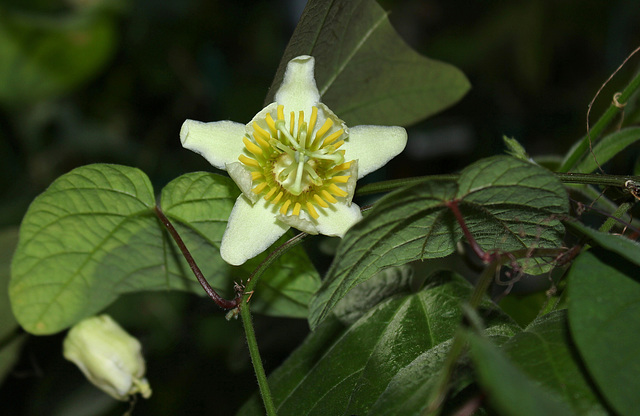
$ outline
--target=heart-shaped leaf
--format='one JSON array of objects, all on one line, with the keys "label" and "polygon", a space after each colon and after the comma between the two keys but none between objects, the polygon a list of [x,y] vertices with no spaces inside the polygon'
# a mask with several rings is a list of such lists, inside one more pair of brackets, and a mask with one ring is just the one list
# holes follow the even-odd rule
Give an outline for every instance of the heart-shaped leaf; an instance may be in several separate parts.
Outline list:
[{"label": "heart-shaped leaf", "polygon": [[[62,330],[87,316],[97,313],[124,293],[146,290],[186,290],[205,295],[155,213],[155,198],[151,184],[145,174],[137,169],[115,165],[91,165],[76,169],[58,179],[32,203],[22,223],[19,244],[13,260],[10,293],[14,313],[20,323],[27,331],[38,334],[49,334]],[[208,173],[194,173],[180,177],[168,185],[162,193],[162,203],[167,215],[183,234],[183,239],[214,288],[231,297],[234,280],[239,282],[247,278],[251,270],[250,264],[242,268],[231,267],[220,258],[218,247],[231,209],[239,191],[228,178]],[[305,316],[307,300],[319,284],[319,277],[299,247],[279,259],[281,267],[272,267],[256,290],[256,310],[288,316]],[[263,287],[266,296],[258,301]]]},{"label": "heart-shaped leaf", "polygon": [[[418,414],[428,401],[429,389],[419,389],[422,384],[428,384],[440,370],[453,336],[461,321],[460,303],[469,297],[472,289],[464,279],[444,277],[417,293],[396,295],[376,305],[347,329],[332,316],[307,338],[301,347],[293,353],[287,361],[270,376],[269,381],[278,415],[335,415]],[[509,318],[498,312],[489,301],[482,306],[492,311],[488,318],[488,331],[496,335],[511,336],[519,329]],[[242,408],[239,415],[264,414],[257,396]],[[396,412],[399,408],[410,410],[403,406],[409,397],[414,397],[410,412]]]},{"label": "heart-shaped leaf", "polygon": [[367,124],[386,125],[409,125],[453,105],[469,90],[469,84],[463,73],[451,65],[424,57],[409,47],[395,31],[387,18],[387,13],[373,0],[364,0],[341,2],[322,0],[310,0],[307,5],[285,51],[266,102],[272,102],[276,91],[282,80],[287,62],[298,55],[313,55],[316,59],[316,82],[324,103],[349,125]]},{"label": "heart-shaped leaf", "polygon": [[[428,180],[392,193],[381,199],[361,222],[352,227],[340,244],[334,261],[321,287],[312,300],[309,320],[313,329],[348,291],[386,267],[405,264],[411,261],[442,257],[454,252],[457,242],[462,238],[462,232],[446,203],[456,200],[466,225],[478,244],[485,250],[509,251],[532,247],[556,248],[562,245],[564,227],[558,218],[568,211],[568,202],[564,188],[551,172],[536,165],[507,156],[498,156],[479,161],[463,170],[457,182]],[[549,269],[548,262],[533,258],[522,263],[528,273],[540,273]]]}]

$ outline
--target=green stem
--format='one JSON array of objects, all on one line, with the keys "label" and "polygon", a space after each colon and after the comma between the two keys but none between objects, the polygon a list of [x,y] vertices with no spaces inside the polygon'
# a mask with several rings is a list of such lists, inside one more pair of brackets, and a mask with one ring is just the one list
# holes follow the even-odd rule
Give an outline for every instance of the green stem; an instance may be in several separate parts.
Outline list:
[{"label": "green stem", "polygon": [[[385,181],[368,184],[358,188],[355,195],[360,196],[373,194],[393,191],[402,187],[408,186],[428,181],[455,181],[459,178],[459,174],[446,174],[440,175],[425,176],[403,179]],[[609,175],[597,174],[564,173],[554,173],[563,183],[572,184],[588,184],[624,188],[627,181],[631,180],[636,182],[640,182],[640,176],[634,176]]]},{"label": "green stem", "polygon": [[[574,148],[570,152],[559,169],[559,172],[567,172],[574,167],[577,162],[583,157],[589,147],[591,141],[592,144],[596,142],[601,134],[609,125],[613,119],[622,109],[612,104],[592,127],[589,132],[589,134],[584,136],[579,144]],[[633,79],[622,92],[618,98],[618,102],[625,104],[631,96],[640,86],[640,73],[639,71]]]},{"label": "green stem", "polygon": [[258,382],[259,388],[267,416],[273,416],[277,415],[275,406],[272,397],[260,355],[254,330],[249,306],[247,303],[246,307],[240,307],[240,313],[243,324],[248,347],[255,374]]},{"label": "green stem", "polygon": [[286,242],[275,250],[256,268],[247,281],[246,285],[243,292],[243,297],[239,307],[251,360],[254,368],[260,392],[266,412],[267,416],[274,416],[277,414],[266,376],[259,350],[251,316],[249,302],[255,287],[263,274],[273,262],[290,249],[301,243],[304,238],[307,234],[301,233]]}]

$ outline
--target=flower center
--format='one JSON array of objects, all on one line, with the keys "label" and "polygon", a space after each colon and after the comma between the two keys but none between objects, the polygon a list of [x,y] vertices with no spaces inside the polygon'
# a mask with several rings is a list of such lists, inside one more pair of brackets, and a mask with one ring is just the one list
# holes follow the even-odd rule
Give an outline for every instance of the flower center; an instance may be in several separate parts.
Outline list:
[{"label": "flower center", "polygon": [[254,131],[251,138],[248,134],[242,139],[250,157],[244,154],[239,156],[239,160],[251,173],[253,185],[252,191],[257,195],[264,195],[264,199],[279,207],[280,214],[286,215],[290,212],[297,217],[302,209],[315,219],[319,217],[316,208],[326,208],[349,194],[344,189],[351,175],[348,171],[353,161],[344,162],[344,150],[337,150],[344,144],[345,132],[342,128],[329,133],[335,123],[329,117],[320,128],[316,128],[318,109],[314,105],[308,123],[303,111],[299,111],[297,128],[295,111],[290,113],[289,125],[287,129],[283,105],[278,105],[276,120],[268,113],[265,118],[266,128],[261,127],[257,122],[253,123]]}]

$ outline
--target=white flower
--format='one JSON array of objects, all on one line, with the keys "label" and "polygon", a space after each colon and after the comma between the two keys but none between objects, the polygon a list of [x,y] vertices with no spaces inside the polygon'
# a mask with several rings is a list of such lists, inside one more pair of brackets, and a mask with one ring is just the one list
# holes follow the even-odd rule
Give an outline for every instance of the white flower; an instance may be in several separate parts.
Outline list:
[{"label": "white flower", "polygon": [[88,379],[92,383],[115,399],[125,401],[133,394],[139,393],[145,398],[151,397],[151,391],[148,381],[144,378],[145,370],[145,362],[141,352],[141,346],[138,340],[127,333],[109,315],[101,315],[88,318],[78,323],[68,332],[63,344],[63,354],[66,359],[76,364]]},{"label": "white flower", "polygon": [[291,227],[308,233],[342,237],[351,226],[362,218],[359,207],[351,202],[354,193],[356,180],[380,168],[404,149],[407,139],[406,130],[400,127],[378,126],[358,126],[350,128],[322,103],[314,78],[314,58],[310,56],[299,56],[288,63],[283,82],[275,96],[275,101],[261,111],[246,125],[229,121],[205,123],[192,120],[185,120],[180,132],[181,142],[184,147],[200,154],[215,167],[226,170],[242,191],[235,204],[222,239],[220,251],[223,259],[230,264],[239,265],[264,251]]}]

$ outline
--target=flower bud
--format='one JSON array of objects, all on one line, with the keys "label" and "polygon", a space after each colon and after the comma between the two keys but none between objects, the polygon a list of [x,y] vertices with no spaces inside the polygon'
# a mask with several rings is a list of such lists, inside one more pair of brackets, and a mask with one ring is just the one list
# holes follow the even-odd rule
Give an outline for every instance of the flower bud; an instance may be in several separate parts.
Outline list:
[{"label": "flower bud", "polygon": [[93,384],[117,400],[127,401],[130,395],[139,393],[145,398],[150,397],[152,391],[145,377],[145,362],[141,352],[141,343],[125,331],[108,315],[101,315],[88,318],[80,322],[70,329],[63,343],[63,354],[66,359],[75,363],[89,380]]}]

